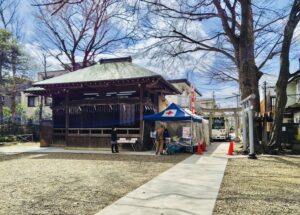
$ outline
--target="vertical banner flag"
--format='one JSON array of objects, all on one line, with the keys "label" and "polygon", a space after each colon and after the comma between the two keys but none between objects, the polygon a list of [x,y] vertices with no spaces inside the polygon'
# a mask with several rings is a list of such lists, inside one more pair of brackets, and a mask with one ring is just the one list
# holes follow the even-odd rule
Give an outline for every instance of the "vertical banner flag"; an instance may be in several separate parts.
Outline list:
[{"label": "vertical banner flag", "polygon": [[194,115],[195,113],[195,108],[194,104],[195,100],[195,91],[194,86],[192,83],[191,92],[191,111]]}]

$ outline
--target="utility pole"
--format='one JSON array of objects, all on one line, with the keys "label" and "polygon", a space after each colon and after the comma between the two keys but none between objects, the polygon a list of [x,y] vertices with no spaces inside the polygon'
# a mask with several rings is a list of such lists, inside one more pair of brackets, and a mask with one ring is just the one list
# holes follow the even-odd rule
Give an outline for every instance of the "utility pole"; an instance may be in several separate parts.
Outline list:
[{"label": "utility pole", "polygon": [[215,108],[215,91],[213,91],[213,108]]},{"label": "utility pole", "polygon": [[[239,140],[239,136],[237,135],[239,135],[238,130],[239,132],[239,115],[237,109],[234,113],[235,127],[235,132],[236,140]],[[234,93],[233,94],[235,98],[236,96],[236,100],[237,104],[236,107],[238,110],[239,104],[239,96],[241,95]]]},{"label": "utility pole", "polygon": [[267,83],[265,80],[263,83],[264,97],[264,113],[268,112],[267,111]]}]

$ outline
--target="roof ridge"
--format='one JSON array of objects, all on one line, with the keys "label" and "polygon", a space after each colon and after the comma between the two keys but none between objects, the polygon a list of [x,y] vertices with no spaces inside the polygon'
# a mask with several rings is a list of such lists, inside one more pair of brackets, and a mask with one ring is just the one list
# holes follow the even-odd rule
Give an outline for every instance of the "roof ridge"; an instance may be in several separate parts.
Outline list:
[{"label": "roof ridge", "polygon": [[73,72],[63,74],[52,78],[37,82],[32,85],[37,86],[57,84],[64,84],[77,83],[101,81],[122,80],[135,78],[152,77],[157,76],[161,76],[161,75],[148,69],[132,63],[127,61],[120,62],[106,63],[100,64],[96,64],[92,66],[80,69]]}]

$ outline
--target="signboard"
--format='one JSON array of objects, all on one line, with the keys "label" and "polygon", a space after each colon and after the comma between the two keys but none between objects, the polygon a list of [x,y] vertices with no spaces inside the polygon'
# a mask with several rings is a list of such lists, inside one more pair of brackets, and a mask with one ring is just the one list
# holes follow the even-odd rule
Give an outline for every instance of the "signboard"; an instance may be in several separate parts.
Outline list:
[{"label": "signboard", "polygon": [[190,127],[183,127],[182,130],[183,128],[182,137],[185,138],[190,138],[191,136],[191,134]]},{"label": "signboard", "polygon": [[152,131],[154,132],[150,132],[150,138],[155,139],[156,139],[156,131]]}]

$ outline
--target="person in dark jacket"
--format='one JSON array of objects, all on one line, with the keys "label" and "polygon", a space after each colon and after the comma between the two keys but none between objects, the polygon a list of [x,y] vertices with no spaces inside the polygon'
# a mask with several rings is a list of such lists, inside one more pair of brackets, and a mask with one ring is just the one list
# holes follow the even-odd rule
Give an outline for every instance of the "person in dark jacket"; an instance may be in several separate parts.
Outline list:
[{"label": "person in dark jacket", "polygon": [[164,135],[164,139],[163,150],[166,151],[167,149],[167,138],[170,138],[169,132],[166,126],[165,127],[164,132],[163,137]]},{"label": "person in dark jacket", "polygon": [[112,128],[111,137],[111,147],[112,153],[119,153],[117,141],[117,133],[116,128]]}]

